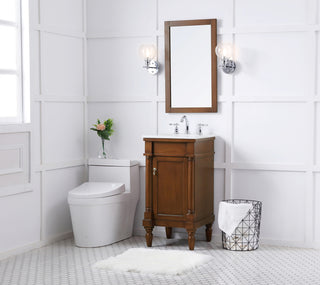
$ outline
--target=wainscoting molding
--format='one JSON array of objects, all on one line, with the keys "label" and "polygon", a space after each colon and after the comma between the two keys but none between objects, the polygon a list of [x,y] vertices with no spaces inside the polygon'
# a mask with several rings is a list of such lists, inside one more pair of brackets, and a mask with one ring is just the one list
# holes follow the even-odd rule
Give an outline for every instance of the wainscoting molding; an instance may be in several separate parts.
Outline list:
[{"label": "wainscoting molding", "polygon": [[1,156],[1,152],[8,152],[12,159],[14,158],[14,153],[9,153],[12,152],[16,152],[15,155],[17,159],[18,160],[14,162],[16,166],[12,168],[0,168],[0,175],[4,175],[9,174],[19,173],[24,171],[23,167],[23,163],[24,151],[25,151],[24,146],[23,144],[16,144],[14,145],[0,145],[0,154]]}]

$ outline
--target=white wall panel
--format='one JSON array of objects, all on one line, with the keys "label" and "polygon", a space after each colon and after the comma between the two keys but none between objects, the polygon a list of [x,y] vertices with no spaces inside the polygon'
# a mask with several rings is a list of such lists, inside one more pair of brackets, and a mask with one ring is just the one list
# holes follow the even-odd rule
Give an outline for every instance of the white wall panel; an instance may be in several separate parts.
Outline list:
[{"label": "white wall panel", "polygon": [[[30,90],[32,94],[30,94],[31,96],[34,94],[40,94],[41,90],[40,89],[40,81],[39,83],[41,69],[40,71],[40,67],[39,61],[40,49],[40,33],[37,31],[30,29],[29,35],[30,39],[30,63],[31,61],[30,68]],[[29,21],[34,21],[35,19],[33,18]],[[35,25],[39,23],[34,23]],[[33,63],[38,63],[36,64],[31,64]],[[33,115],[32,113],[31,116]]]},{"label": "white wall panel", "polygon": [[52,94],[62,96],[60,95],[75,96],[83,96],[83,48],[82,40],[74,38],[62,36],[46,33],[42,33],[41,42],[41,66],[42,70],[41,75],[41,85],[42,89],[41,92],[45,95]]},{"label": "white wall panel", "polygon": [[84,159],[84,110],[83,103],[45,103],[44,123],[44,157],[45,163],[64,162]]},{"label": "white wall panel", "polygon": [[320,166],[320,103],[317,103],[316,106],[316,123],[315,128],[314,128],[316,133],[315,134],[316,139],[315,142],[315,164],[319,166]]},{"label": "white wall panel", "polygon": [[32,192],[23,193],[23,194],[9,196],[4,198],[0,198],[0,252],[4,252],[33,243],[39,242],[40,238],[40,197],[39,184],[40,182],[39,175],[35,175],[34,184],[34,188]]},{"label": "white wall panel", "polygon": [[196,1],[190,0],[160,0],[158,6],[159,6],[158,13],[158,29],[163,32],[164,28],[164,21],[173,20],[184,20],[201,19],[205,19],[218,18],[218,27],[232,27],[233,15],[232,4],[233,0],[224,0],[222,6],[220,0],[200,0]]},{"label": "white wall panel", "polygon": [[143,233],[144,229],[142,223],[144,217],[145,205],[145,167],[140,167],[140,197],[137,206],[135,215],[134,226],[134,231],[135,229],[138,235],[141,234],[141,230]]},{"label": "white wall panel", "polygon": [[21,184],[29,183],[29,133],[12,133],[10,134],[0,134],[0,187],[4,187],[9,186]]},{"label": "white wall panel", "polygon": [[87,27],[89,34],[102,33],[106,35],[120,34],[124,35],[149,34],[155,29],[156,19],[156,0],[142,0],[138,1],[124,0],[119,0],[115,1],[111,0],[90,0],[90,5],[87,5],[87,11],[88,23]]},{"label": "white wall panel", "polygon": [[[320,99],[320,67],[320,57],[318,56],[317,56],[317,60],[315,60],[316,70],[316,79],[315,94],[317,96],[316,98]],[[320,54],[320,34],[318,30],[315,34],[316,45],[316,49],[315,51],[317,54],[318,55]],[[318,6],[320,7],[320,5]],[[320,10],[320,8],[318,9]]]},{"label": "white wall panel", "polygon": [[158,74],[158,82],[157,87],[158,85],[157,94],[158,96],[164,98],[165,98],[165,54],[165,50],[164,46],[165,44],[164,40],[164,36],[159,36],[158,39],[158,45],[157,49],[158,53],[158,61],[160,65],[159,71]]},{"label": "white wall panel", "polygon": [[0,146],[0,158],[1,156],[0,165],[0,174],[7,173],[11,173],[14,171],[23,171],[22,166],[22,157],[21,153],[23,150],[23,145],[12,145],[10,146]]},{"label": "white wall panel", "polygon": [[215,220],[213,226],[213,234],[215,235],[219,235],[221,234],[221,230],[219,229],[218,222],[218,217],[219,205],[220,201],[224,200],[225,199],[224,195],[225,183],[224,184],[225,178],[225,170],[221,169],[215,169],[214,174],[214,208]]},{"label": "white wall panel", "polygon": [[234,128],[234,139],[233,162],[263,163],[286,164],[305,164],[307,160],[308,147],[307,130],[307,104],[299,103],[235,103]]},{"label": "white wall panel", "polygon": [[[203,114],[188,114],[187,116],[189,123],[190,133],[197,134],[197,126],[199,123],[208,124],[208,126],[202,127],[203,134],[213,134],[216,136],[215,143],[215,162],[225,162],[225,149],[226,125],[227,124],[226,117],[226,107],[224,103],[219,103],[218,105],[219,113],[213,114],[201,113]],[[180,120],[183,114],[179,113],[165,113],[165,103],[158,103],[158,134],[174,134],[174,126],[168,125],[171,123],[179,123],[179,133],[185,133],[185,122],[181,123]]]},{"label": "white wall panel", "polygon": [[305,215],[305,203],[306,181],[304,173],[290,172],[254,171],[234,170],[232,174],[232,189],[234,198],[258,200],[262,202],[261,236],[265,239],[269,239],[285,241],[300,242],[304,242],[305,227],[304,229]]},{"label": "white wall panel", "polygon": [[237,75],[235,77],[235,95],[241,95],[266,96],[307,96],[313,92],[312,86],[313,72],[313,54],[309,51],[312,47],[312,37],[306,33],[293,32],[291,33],[272,33],[250,34],[236,34],[235,39],[238,67]]},{"label": "white wall panel", "polygon": [[315,230],[315,241],[318,243],[320,243],[320,208],[317,206],[320,205],[320,173],[316,173],[314,177],[315,186],[314,184],[315,198],[314,205],[316,205],[314,213],[315,221],[314,226],[315,224],[314,232]]},{"label": "white wall panel", "polygon": [[[144,134],[149,134],[154,132],[153,124],[152,122],[153,114],[150,103],[92,103],[88,105],[88,122],[89,127],[96,123],[97,117],[102,121],[111,118],[114,120],[114,132],[109,143],[107,145],[113,158],[138,159],[143,159],[144,147],[142,136]],[[96,157],[100,148],[101,140],[94,131],[88,130],[89,134],[89,156]]]},{"label": "white wall panel", "polygon": [[118,99],[125,98],[130,99],[140,97],[149,97],[156,94],[156,87],[157,77],[149,74],[146,70],[141,67],[144,65],[144,60],[140,58],[138,53],[140,45],[149,43],[153,43],[152,38],[122,38],[118,39],[109,39],[89,40],[88,45],[88,82],[89,96],[99,97],[103,99],[112,98]]},{"label": "white wall panel", "polygon": [[235,1],[236,26],[278,25],[299,24],[308,24],[308,11],[310,0],[280,0],[282,1],[274,0],[265,1],[245,0]]},{"label": "white wall panel", "polygon": [[31,121],[33,124],[34,128],[33,139],[31,147],[31,155],[35,166],[39,166],[41,163],[41,153],[42,149],[41,140],[41,103],[36,101],[33,105]]},{"label": "white wall panel", "polygon": [[45,177],[45,190],[43,202],[45,238],[49,239],[68,232],[72,231],[72,228],[68,203],[67,202],[67,198],[68,192],[79,185],[84,182],[86,177],[84,172],[85,168],[81,166],[82,167],[77,167],[54,170],[46,172]]},{"label": "white wall panel", "polygon": [[53,1],[49,0],[40,0],[40,11],[41,15],[40,20],[40,24],[50,27],[55,27],[69,31],[82,32],[82,20],[83,8],[82,10],[83,1],[75,0],[67,0],[69,1],[61,0],[57,0]]}]

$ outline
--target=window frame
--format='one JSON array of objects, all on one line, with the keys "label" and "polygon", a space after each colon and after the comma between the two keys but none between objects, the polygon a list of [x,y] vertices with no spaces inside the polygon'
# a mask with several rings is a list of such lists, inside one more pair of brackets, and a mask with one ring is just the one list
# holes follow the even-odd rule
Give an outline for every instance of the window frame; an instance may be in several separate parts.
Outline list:
[{"label": "window frame", "polygon": [[17,112],[17,116],[7,117],[0,117],[0,125],[9,124],[20,124],[25,122],[24,113],[24,71],[23,73],[24,65],[23,37],[23,31],[22,23],[23,25],[22,16],[23,12],[22,9],[22,5],[21,0],[15,0],[16,6],[16,21],[9,21],[0,19],[0,26],[5,27],[13,27],[17,29],[17,37],[16,35],[17,43],[16,57],[17,63],[16,69],[0,69],[0,74],[3,75],[12,75],[12,74],[17,76],[17,104],[16,108]]}]

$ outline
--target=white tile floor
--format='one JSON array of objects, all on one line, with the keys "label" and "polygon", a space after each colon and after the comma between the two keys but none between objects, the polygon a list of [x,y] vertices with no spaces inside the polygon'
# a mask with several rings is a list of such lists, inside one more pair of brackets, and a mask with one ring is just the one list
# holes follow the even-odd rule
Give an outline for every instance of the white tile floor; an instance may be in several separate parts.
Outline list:
[{"label": "white tile floor", "polygon": [[[127,240],[105,247],[85,249],[75,247],[71,239],[64,240],[51,245],[0,261],[0,285],[55,284],[59,285],[72,284],[80,285],[117,284],[155,284],[159,285],[178,284],[279,284],[320,284],[320,250],[264,246],[255,251],[245,252],[233,252],[222,249],[220,244],[209,243],[202,241],[196,241],[195,251],[214,256],[212,261],[182,276],[171,276],[131,273],[127,272],[117,273],[103,270],[91,269],[91,265],[99,260],[114,256],[132,247],[145,247],[144,237],[134,237]],[[163,238],[154,238],[153,247],[161,249],[170,249],[187,250],[187,240],[167,240]]]}]

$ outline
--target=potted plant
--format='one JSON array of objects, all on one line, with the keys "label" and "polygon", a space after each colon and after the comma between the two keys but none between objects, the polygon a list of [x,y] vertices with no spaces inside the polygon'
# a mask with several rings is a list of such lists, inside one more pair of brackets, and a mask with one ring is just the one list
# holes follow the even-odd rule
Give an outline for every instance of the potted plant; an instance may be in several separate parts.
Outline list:
[{"label": "potted plant", "polygon": [[90,128],[90,130],[96,131],[98,136],[101,138],[102,149],[99,153],[99,158],[103,158],[105,159],[107,158],[107,154],[105,150],[105,140],[110,140],[110,137],[114,131],[112,128],[113,124],[113,120],[109,118],[110,119],[108,119],[102,123],[101,122],[98,118],[97,120],[97,124],[93,124],[94,128]]}]

